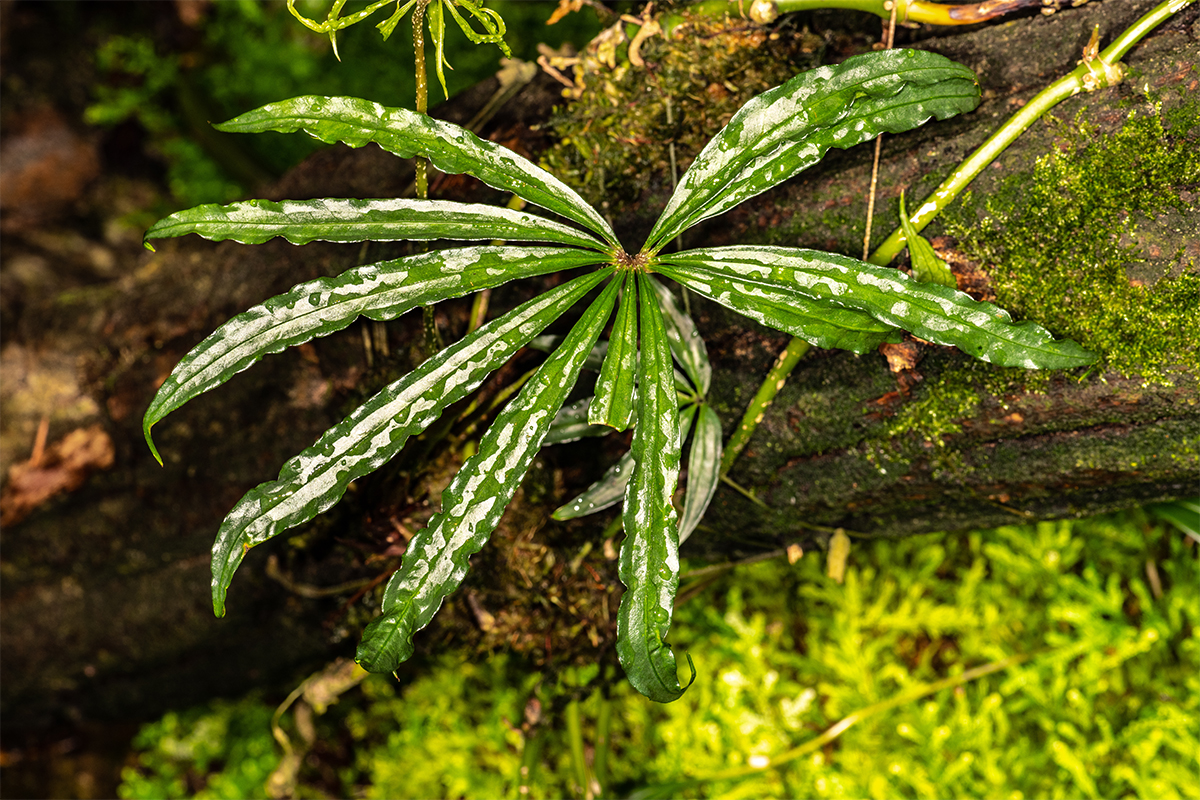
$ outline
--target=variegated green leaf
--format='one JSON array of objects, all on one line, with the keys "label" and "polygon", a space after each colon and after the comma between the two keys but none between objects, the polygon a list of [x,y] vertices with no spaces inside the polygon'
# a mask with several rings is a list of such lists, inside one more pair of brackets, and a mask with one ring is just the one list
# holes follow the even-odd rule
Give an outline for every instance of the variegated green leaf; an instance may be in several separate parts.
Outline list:
[{"label": "variegated green leaf", "polygon": [[259,244],[279,235],[297,246],[313,241],[345,242],[448,239],[466,241],[490,240],[551,242],[602,251],[607,248],[600,241],[576,229],[541,217],[502,207],[446,201],[399,199],[373,200],[345,199],[319,199],[303,201],[283,201],[251,200],[224,206],[209,204],[178,212],[155,223],[145,234],[146,245],[152,239],[197,234],[212,241],[232,240],[247,244]]},{"label": "variegated green leaf", "polygon": [[866,312],[880,321],[939,344],[956,346],[976,358],[1003,366],[1031,368],[1070,368],[1091,364],[1096,357],[1071,340],[1055,340],[1047,330],[1032,322],[1014,323],[1008,313],[992,304],[975,301],[966,294],[937,284],[917,282],[898,270],[879,267],[835,254],[791,248],[750,245],[696,250],[670,255],[671,262],[713,275],[735,278],[752,287],[772,288]]},{"label": "variegated green leaf", "polygon": [[[633,469],[633,454],[631,450],[623,454],[619,460],[605,472],[602,477],[576,498],[557,509],[552,515],[554,519],[561,521],[581,517],[609,508],[622,500]],[[679,413],[679,442],[685,441],[694,417],[695,405],[688,405]],[[600,428],[611,433],[611,428]]]},{"label": "variegated green leaf", "polygon": [[680,461],[677,402],[671,376],[671,357],[661,312],[645,273],[639,273],[641,352],[637,421],[632,444],[635,466],[625,497],[623,518],[626,534],[619,560],[619,577],[627,588],[619,605],[616,649],[618,657],[633,687],[656,702],[670,702],[681,696],[685,688],[678,681],[675,658],[666,642],[679,575],[677,528],[672,496],[677,485]]},{"label": "variegated green leaf", "polygon": [[974,72],[933,52],[899,49],[854,56],[838,65],[809,70],[747,102],[700,153],[680,181],[648,239],[645,249],[654,253],[685,229],[723,212],[793,176],[819,161],[830,147],[846,148],[871,139],[883,132],[896,133],[919,126],[932,117],[941,119],[975,109],[980,97]]},{"label": "variegated green leaf", "polygon": [[[602,338],[596,344],[584,362],[583,369],[589,371],[598,372],[601,368],[607,351],[608,341]],[[552,352],[563,340],[563,336],[553,335],[542,335],[531,340],[528,346],[532,349],[547,353]]]},{"label": "variegated green leaf", "polygon": [[586,227],[618,249],[618,241],[610,226],[587,202],[560,180],[509,149],[481,139],[462,127],[401,108],[391,108],[358,98],[344,97],[302,96],[267,105],[214,127],[225,132],[303,131],[326,143],[342,142],[351,147],[359,147],[372,142],[402,158],[425,157],[438,169],[449,174],[470,174],[495,188],[507,191]]},{"label": "variegated green leaf", "polygon": [[686,260],[684,264],[663,264],[657,267],[658,271],[692,290],[765,325],[797,336],[817,346],[829,349],[846,349],[860,354],[871,351],[884,342],[899,341],[899,331],[867,314],[766,284],[744,280],[707,267],[696,266],[694,261]]},{"label": "variegated green leaf", "polygon": [[589,397],[563,407],[556,415],[542,444],[549,445],[573,442],[583,438],[603,436],[613,432],[611,427],[604,425],[593,425],[588,422],[588,411],[593,398]]},{"label": "variegated green leaf", "polygon": [[714,496],[720,477],[720,468],[722,456],[722,433],[719,418],[710,405],[704,404],[700,406],[688,461],[688,470],[684,506],[679,525],[679,543],[686,541],[698,525]]},{"label": "variegated green leaf", "polygon": [[900,196],[900,223],[910,254],[912,275],[915,280],[928,283],[936,283],[953,289],[957,287],[957,282],[947,263],[938,256],[930,243],[921,236],[909,219],[906,209],[904,191]]},{"label": "variegated green leaf", "polygon": [[515,492],[537,452],[555,414],[575,384],[583,362],[611,314],[617,292],[617,281],[613,281],[590,307],[563,342],[498,417],[481,440],[477,454],[468,459],[442,495],[442,510],[411,540],[400,570],[392,577],[385,590],[381,615],[367,626],[355,657],[359,664],[371,672],[392,672],[413,653],[412,636],[429,622],[447,595],[460,584],[468,569],[468,558],[483,546]]},{"label": "variegated green leaf", "polygon": [[519,348],[603,280],[607,273],[599,271],[565,283],[487,324],[422,363],[417,369],[382,390],[327,432],[314,445],[284,465],[277,480],[264,483],[247,493],[229,513],[218,533],[212,552],[212,588],[214,613],[223,616],[227,586],[248,549],[308,520],[338,502],[352,481],[377,469],[400,451],[408,437],[425,429],[452,403],[470,394],[491,371],[509,359]]},{"label": "variegated green leaf", "polygon": [[608,425],[619,431],[626,430],[632,422],[638,345],[637,313],[638,305],[637,282],[632,273],[626,273],[620,304],[605,357],[596,386],[596,394],[589,411],[589,422],[595,425]]},{"label": "variegated green leaf", "polygon": [[159,389],[144,417],[144,434],[156,458],[160,458],[150,437],[153,424],[192,398],[219,385],[265,356],[345,328],[360,315],[377,320],[389,320],[419,305],[469,293],[515,279],[597,263],[597,254],[575,249],[480,246],[427,253],[352,269],[335,278],[324,278],[304,283],[227,321],[186,355]]},{"label": "variegated green leaf", "polygon": [[684,369],[701,396],[705,396],[710,388],[712,371],[707,352],[706,346],[693,321],[678,305],[672,292],[652,277],[650,283],[659,299],[668,339],[674,358]]}]

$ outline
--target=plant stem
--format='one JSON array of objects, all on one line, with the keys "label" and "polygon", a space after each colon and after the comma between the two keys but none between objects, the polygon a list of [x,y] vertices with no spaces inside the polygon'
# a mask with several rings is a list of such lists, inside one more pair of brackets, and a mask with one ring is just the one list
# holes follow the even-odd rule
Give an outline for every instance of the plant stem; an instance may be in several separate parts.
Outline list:
[{"label": "plant stem", "polygon": [[[429,0],[418,0],[412,11],[412,38],[414,50],[414,70],[416,85],[416,113],[427,114],[428,104],[428,87],[424,43],[424,20],[426,8]],[[427,160],[418,156],[415,160],[415,172],[416,194],[419,199],[428,199]]]},{"label": "plant stem", "polygon": [[[1093,91],[1113,85],[1123,77],[1123,70],[1117,62],[1139,41],[1161,23],[1195,0],[1165,0],[1136,22],[1093,59],[1085,58],[1078,67],[1041,91],[1006,122],[962,163],[928,196],[911,216],[910,221],[918,232],[928,225],[970,182],[1036,120],[1057,104],[1084,91]],[[902,228],[897,227],[871,255],[868,262],[882,266],[888,264],[905,246]]]},{"label": "plant stem", "polygon": [[609,751],[612,702],[602,690],[599,697],[599,705],[593,765],[593,778],[598,788],[597,795],[603,797],[605,785],[607,781],[607,763]]},{"label": "plant stem", "polygon": [[798,362],[810,349],[809,343],[798,337],[793,337],[776,361],[747,408],[740,423],[731,436],[723,451],[720,472],[722,476],[726,475],[748,442],[767,409],[780,389],[784,386],[787,377]]},{"label": "plant stem", "polygon": [[579,785],[581,796],[591,800],[592,794],[588,779],[585,759],[580,716],[580,704],[578,700],[572,700],[567,706],[565,711],[567,731],[571,760],[576,780]]}]

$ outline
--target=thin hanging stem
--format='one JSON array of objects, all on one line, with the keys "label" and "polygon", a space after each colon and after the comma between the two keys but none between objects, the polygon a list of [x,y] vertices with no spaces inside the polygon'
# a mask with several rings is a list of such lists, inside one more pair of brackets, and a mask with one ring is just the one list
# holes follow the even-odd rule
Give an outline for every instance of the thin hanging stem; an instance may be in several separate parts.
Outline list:
[{"label": "thin hanging stem", "polygon": [[[868,200],[864,237],[863,252],[863,261],[867,258],[870,251],[870,243],[877,189],[878,170],[884,134],[880,133],[876,138]],[[891,13],[886,30],[883,44],[886,51],[893,48],[897,13],[897,3],[893,2],[891,6]]]},{"label": "thin hanging stem", "polygon": [[780,389],[784,386],[788,375],[810,348],[809,343],[797,337],[793,337],[779,357],[748,406],[740,424],[734,431],[723,451],[720,472],[722,476],[726,475],[747,443]]}]

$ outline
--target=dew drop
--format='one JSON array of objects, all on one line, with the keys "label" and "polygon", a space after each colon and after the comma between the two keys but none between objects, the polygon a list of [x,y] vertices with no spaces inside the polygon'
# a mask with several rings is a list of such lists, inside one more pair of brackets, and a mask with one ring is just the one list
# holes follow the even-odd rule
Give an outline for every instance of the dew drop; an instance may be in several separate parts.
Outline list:
[{"label": "dew drop", "polygon": [[660,624],[666,623],[669,619],[669,614],[663,608],[655,608],[651,613],[651,617],[655,623]]},{"label": "dew drop", "polygon": [[672,570],[668,566],[663,566],[657,571],[660,577],[665,580],[670,580],[674,574]]}]

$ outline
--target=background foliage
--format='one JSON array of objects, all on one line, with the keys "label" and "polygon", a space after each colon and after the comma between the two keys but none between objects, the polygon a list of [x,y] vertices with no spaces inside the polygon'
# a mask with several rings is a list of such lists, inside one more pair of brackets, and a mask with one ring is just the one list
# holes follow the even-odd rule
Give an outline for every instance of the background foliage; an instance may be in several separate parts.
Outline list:
[{"label": "background foliage", "polygon": [[[606,786],[621,797],[641,786],[710,775],[782,754],[850,714],[921,684],[1019,653],[1033,656],[1026,663],[866,719],[821,750],[749,779],[708,781],[679,793],[693,797],[870,797],[919,796],[1200,798],[1200,593],[1196,545],[1176,529],[1133,512],[1110,517],[856,543],[841,586],[826,576],[822,554],[807,554],[794,567],[781,560],[737,567],[677,609],[673,635],[678,647],[702,653],[695,685],[677,703],[652,704],[619,679],[609,686],[613,717]],[[592,679],[599,668],[539,677],[504,654],[443,657],[400,683],[374,675],[318,723],[321,742],[301,774],[309,792],[378,797],[515,797],[528,740],[520,725],[532,697],[549,713],[559,698]],[[212,796],[264,772],[263,739],[271,706],[256,696],[164,718],[141,732],[136,766],[126,769],[122,797],[173,795],[183,775],[195,796]],[[578,796],[562,715],[545,713],[540,723],[548,727],[530,779],[530,798]],[[583,739],[592,750],[601,695],[593,691],[582,704]],[[180,734],[182,719],[191,720],[195,734]]]}]

